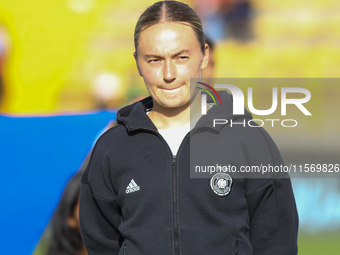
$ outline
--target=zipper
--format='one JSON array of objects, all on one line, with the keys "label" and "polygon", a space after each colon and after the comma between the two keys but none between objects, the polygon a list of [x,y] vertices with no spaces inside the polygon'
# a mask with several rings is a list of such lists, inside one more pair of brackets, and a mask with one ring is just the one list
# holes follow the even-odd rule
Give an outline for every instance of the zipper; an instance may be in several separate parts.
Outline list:
[{"label": "zipper", "polygon": [[126,255],[125,245],[124,247],[123,245],[123,255]]},{"label": "zipper", "polygon": [[239,254],[238,249],[239,242],[237,239],[235,242],[235,255],[238,255]]},{"label": "zipper", "polygon": [[[178,210],[177,181],[177,165],[176,156],[172,154],[171,150],[169,146],[165,140],[160,134],[159,132],[150,129],[142,128],[138,128],[140,129],[157,135],[165,144],[168,149],[169,154],[170,153],[172,160],[171,159],[172,189],[172,197],[173,213],[172,218],[173,216],[173,235],[174,251],[174,255],[180,255],[180,244],[179,233],[178,214]],[[178,155],[181,149],[181,148],[187,139],[188,136],[190,135],[191,131],[189,131],[184,138],[181,143],[178,149],[177,154]],[[125,253],[123,254],[126,255]],[[124,251],[125,252],[125,248]]]},{"label": "zipper", "polygon": [[175,255],[179,255],[179,235],[178,216],[177,209],[178,205],[177,186],[177,167],[176,156],[173,156],[172,163],[172,181],[173,201],[173,221],[174,245],[174,253]]},{"label": "zipper", "polygon": [[[178,214],[178,200],[177,191],[178,187],[177,182],[177,162],[176,157],[174,154],[172,157],[172,179],[173,205],[173,230],[174,250],[174,254],[176,255],[180,255],[180,247],[179,226],[178,221],[179,223]],[[183,139],[178,149],[177,154],[178,156],[181,149],[182,147],[185,143],[187,139],[190,135],[191,131],[189,131]],[[162,136],[160,135],[168,147],[170,151],[171,151],[168,145]]]}]

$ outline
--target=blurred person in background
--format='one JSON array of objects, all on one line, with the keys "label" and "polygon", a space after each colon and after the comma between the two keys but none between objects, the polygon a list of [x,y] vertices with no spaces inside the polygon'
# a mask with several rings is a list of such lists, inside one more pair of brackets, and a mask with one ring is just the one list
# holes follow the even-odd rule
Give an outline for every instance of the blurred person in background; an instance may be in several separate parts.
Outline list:
[{"label": "blurred person in background", "polygon": [[251,40],[253,37],[252,27],[253,9],[252,5],[251,0],[231,0],[227,1],[222,7],[221,12],[224,13],[224,18],[226,26],[228,38],[233,38],[239,41],[244,42]]},{"label": "blurred person in background", "polygon": [[6,29],[3,25],[0,24],[0,111],[4,98],[4,94],[5,90],[4,86],[4,68],[5,60],[8,50],[9,46],[8,39],[8,33]]},{"label": "blurred person in background", "polygon": [[80,182],[82,171],[79,171],[70,178],[64,189],[61,197],[48,226],[33,254],[36,255],[87,255],[87,252],[82,242],[79,227],[79,204]]},{"label": "blurred person in background", "polygon": [[4,95],[4,92],[3,77],[2,65],[3,59],[3,45],[0,39],[0,110],[1,108],[1,107]]},{"label": "blurred person in background", "polygon": [[251,0],[196,0],[196,4],[195,8],[199,14],[202,19],[203,24],[207,35],[214,40],[234,39],[241,42],[245,42],[250,40],[253,38],[252,25],[252,18],[254,12],[252,2]]}]

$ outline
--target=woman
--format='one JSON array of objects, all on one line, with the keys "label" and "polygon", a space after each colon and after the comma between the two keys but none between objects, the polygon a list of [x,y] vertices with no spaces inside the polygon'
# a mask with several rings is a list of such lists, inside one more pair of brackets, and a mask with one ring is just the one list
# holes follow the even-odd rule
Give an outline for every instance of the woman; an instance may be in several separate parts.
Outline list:
[{"label": "woman", "polygon": [[[237,166],[266,164],[277,165],[283,164],[281,156],[268,134],[261,128],[250,128],[232,127],[228,124],[213,126],[213,119],[229,117],[239,121],[252,119],[249,112],[242,116],[232,116],[232,97],[225,91],[220,93],[222,105],[213,107],[201,118],[201,97],[197,83],[190,83],[190,78],[199,78],[209,59],[209,48],[205,41],[200,19],[190,7],[180,2],[172,1],[160,1],[148,8],[140,17],[135,28],[135,58],[138,70],[151,96],[122,109],[117,114],[117,125],[106,132],[98,139],[82,179],[80,201],[80,225],[83,241],[89,254],[174,254],[195,255],[240,254],[244,255],[257,254],[261,255],[268,254],[285,255],[297,253],[297,212],[289,178],[248,179],[229,173],[219,173],[210,178],[190,178],[190,171],[193,163],[204,164],[232,164]],[[223,149],[216,149],[216,144],[223,145]]]}]

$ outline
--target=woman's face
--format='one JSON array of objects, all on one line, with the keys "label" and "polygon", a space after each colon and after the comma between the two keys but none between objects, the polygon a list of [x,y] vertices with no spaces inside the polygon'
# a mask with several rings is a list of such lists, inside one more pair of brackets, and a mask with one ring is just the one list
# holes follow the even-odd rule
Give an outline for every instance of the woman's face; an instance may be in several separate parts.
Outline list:
[{"label": "woman's face", "polygon": [[191,97],[196,96],[197,84],[190,85],[190,78],[199,78],[201,70],[207,66],[209,51],[207,44],[204,55],[201,51],[201,47],[193,30],[190,26],[172,22],[166,22],[154,25],[143,31],[140,35],[137,53],[135,55],[139,73],[143,78],[147,88],[154,101],[154,107],[160,106],[169,108],[178,107],[190,104]]}]

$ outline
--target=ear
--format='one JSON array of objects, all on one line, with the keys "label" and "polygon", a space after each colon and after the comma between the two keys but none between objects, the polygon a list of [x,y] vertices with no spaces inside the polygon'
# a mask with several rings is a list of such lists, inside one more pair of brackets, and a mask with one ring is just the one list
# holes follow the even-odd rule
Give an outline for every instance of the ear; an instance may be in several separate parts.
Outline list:
[{"label": "ear", "polygon": [[134,57],[136,62],[138,72],[140,76],[143,76],[138,62],[138,56],[136,50],[133,54]]},{"label": "ear", "polygon": [[203,69],[207,66],[209,59],[209,46],[206,42],[205,47],[205,51],[203,55],[203,61],[202,59],[201,69]]}]

